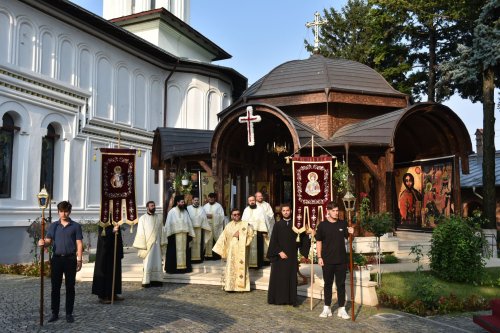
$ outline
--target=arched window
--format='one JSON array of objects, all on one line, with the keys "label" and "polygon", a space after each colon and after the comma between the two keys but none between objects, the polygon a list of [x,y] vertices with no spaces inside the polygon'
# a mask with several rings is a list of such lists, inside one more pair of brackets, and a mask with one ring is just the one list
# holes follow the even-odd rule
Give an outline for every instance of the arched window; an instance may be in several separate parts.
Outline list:
[{"label": "arched window", "polygon": [[52,198],[53,197],[54,179],[54,170],[55,148],[55,144],[58,137],[54,128],[52,125],[48,125],[47,130],[47,135],[42,138],[41,166],[40,183],[40,188],[45,187]]},{"label": "arched window", "polygon": [[12,163],[13,155],[14,129],[16,129],[14,125],[14,120],[10,115],[6,113],[2,118],[2,125],[0,128],[0,198],[10,198],[11,196]]}]

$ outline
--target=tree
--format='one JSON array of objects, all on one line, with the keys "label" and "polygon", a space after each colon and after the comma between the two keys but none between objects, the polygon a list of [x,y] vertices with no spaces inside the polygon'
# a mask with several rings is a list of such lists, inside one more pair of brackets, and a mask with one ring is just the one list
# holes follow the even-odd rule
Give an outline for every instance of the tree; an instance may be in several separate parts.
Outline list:
[{"label": "tree", "polygon": [[473,102],[481,101],[483,105],[483,206],[485,217],[490,221],[491,227],[494,227],[496,218],[495,213],[495,152],[494,139],[495,135],[494,128],[495,119],[494,88],[500,86],[500,3],[495,0],[489,0],[482,8],[481,13],[476,21],[471,44],[460,44],[458,56],[442,64],[442,69],[447,75],[439,82],[443,86],[449,86],[449,82],[454,82],[452,87],[464,98],[470,98]]},{"label": "tree", "polygon": [[[364,0],[349,0],[339,13],[334,8],[324,9],[324,18],[327,22],[321,29],[319,53],[326,57],[337,57],[360,62],[376,70],[392,85],[401,92],[411,94],[411,85],[405,76],[412,68],[412,61],[408,58],[409,50],[407,46],[401,42],[403,36],[401,29],[402,20],[397,17],[382,16]],[[306,49],[312,51],[314,46],[305,41]]]},{"label": "tree", "polygon": [[386,213],[377,213],[370,216],[361,221],[361,227],[367,231],[373,233],[376,238],[377,249],[376,247],[378,271],[377,280],[379,287],[381,283],[380,267],[381,261],[381,253],[380,238],[385,234],[389,232],[393,229],[394,222],[392,217],[390,213],[384,212]]},{"label": "tree", "polygon": [[462,1],[450,0],[369,0],[370,4],[384,17],[397,17],[399,21],[404,20],[399,27],[402,32],[410,50],[409,58],[414,66],[409,76],[409,80],[413,86],[412,90],[414,98],[418,100],[425,93],[429,101],[442,101],[450,96],[449,92],[436,90],[436,83],[441,75],[438,64],[457,54],[456,45],[468,35],[463,33],[466,29],[468,20],[463,10]]}]

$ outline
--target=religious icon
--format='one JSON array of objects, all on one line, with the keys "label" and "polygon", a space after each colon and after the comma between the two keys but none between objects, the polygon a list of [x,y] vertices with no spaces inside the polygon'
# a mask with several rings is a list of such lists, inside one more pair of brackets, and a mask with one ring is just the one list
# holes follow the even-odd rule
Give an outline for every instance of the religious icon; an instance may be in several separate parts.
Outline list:
[{"label": "religious icon", "polygon": [[404,168],[395,171],[396,182],[399,186],[398,193],[398,203],[401,220],[401,224],[420,226],[421,220],[422,201],[423,197],[421,193],[422,185],[422,172],[420,166]]},{"label": "religious icon", "polygon": [[122,172],[122,170],[120,166],[116,166],[114,169],[114,174],[111,178],[110,182],[112,187],[115,188],[119,188],[123,187],[124,183],[124,178]]},{"label": "religious icon", "polygon": [[311,196],[315,196],[319,194],[321,191],[320,186],[317,180],[318,180],[318,174],[315,172],[309,172],[307,177],[309,180],[306,186],[305,192]]}]

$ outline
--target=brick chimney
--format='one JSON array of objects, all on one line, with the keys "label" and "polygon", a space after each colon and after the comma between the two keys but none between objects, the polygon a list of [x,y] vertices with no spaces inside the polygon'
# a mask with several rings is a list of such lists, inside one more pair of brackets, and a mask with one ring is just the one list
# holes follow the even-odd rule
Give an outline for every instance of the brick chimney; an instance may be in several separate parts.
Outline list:
[{"label": "brick chimney", "polygon": [[475,133],[476,137],[476,150],[478,164],[480,162],[482,162],[483,154],[483,129],[477,129]]}]

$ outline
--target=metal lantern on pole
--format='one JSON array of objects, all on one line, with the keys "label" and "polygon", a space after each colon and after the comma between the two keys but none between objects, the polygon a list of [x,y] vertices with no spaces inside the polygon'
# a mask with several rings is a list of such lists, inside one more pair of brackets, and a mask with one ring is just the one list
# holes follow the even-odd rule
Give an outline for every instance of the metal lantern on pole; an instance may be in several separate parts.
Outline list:
[{"label": "metal lantern on pole", "polygon": [[[44,212],[48,205],[50,201],[50,196],[45,187],[45,185],[37,195],[38,206],[42,209],[41,230],[40,239],[45,239],[45,219]],[[43,299],[44,293],[44,280],[43,282],[44,276],[44,247],[40,247],[40,282],[41,280],[40,289],[40,326],[43,326],[43,317],[44,297]]]}]

